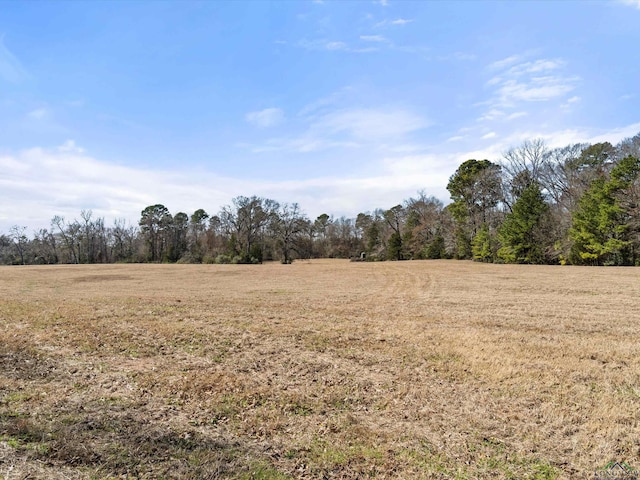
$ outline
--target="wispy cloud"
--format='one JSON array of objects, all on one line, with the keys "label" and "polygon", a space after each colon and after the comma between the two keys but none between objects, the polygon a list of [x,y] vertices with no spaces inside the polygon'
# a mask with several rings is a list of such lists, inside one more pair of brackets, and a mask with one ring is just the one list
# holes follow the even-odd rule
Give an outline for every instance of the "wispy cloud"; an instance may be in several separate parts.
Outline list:
[{"label": "wispy cloud", "polygon": [[271,138],[261,145],[250,146],[250,150],[255,153],[260,153],[278,151],[287,151],[301,153],[315,152],[332,148],[345,148],[349,149],[375,146],[381,149],[390,139],[400,141],[408,135],[431,125],[425,118],[407,110],[396,108],[353,108],[331,109],[324,108],[320,111],[310,109],[311,114],[305,118],[301,118],[301,122],[305,125],[305,131],[297,136],[289,136],[285,138]]},{"label": "wispy cloud", "polygon": [[581,97],[577,96],[573,96],[566,100],[566,102],[561,105],[561,108],[565,109],[569,109],[572,105],[579,103],[581,101]]},{"label": "wispy cloud", "polygon": [[39,108],[29,112],[27,115],[28,118],[36,120],[40,120],[44,119],[49,116],[49,111],[45,108]]},{"label": "wispy cloud", "polygon": [[436,56],[435,59],[441,61],[472,61],[477,59],[477,55],[472,53],[459,52],[455,52],[451,54],[441,55]]},{"label": "wispy cloud", "polygon": [[494,62],[489,65],[487,69],[494,70],[501,70],[521,60],[523,58],[519,55],[513,55]]},{"label": "wispy cloud", "polygon": [[570,76],[563,72],[566,68],[566,62],[562,59],[545,59],[525,60],[525,55],[513,55],[492,63],[486,69],[493,74],[486,82],[486,86],[492,90],[492,95],[484,104],[489,106],[489,110],[482,115],[478,120],[487,121],[503,118],[511,120],[519,116],[523,116],[521,111],[508,114],[510,109],[516,108],[524,103],[537,102],[544,102],[561,98],[574,91],[580,80],[578,76]]},{"label": "wispy cloud", "polygon": [[0,36],[0,78],[11,83],[18,83],[28,78],[28,74],[17,58],[6,46],[4,42],[4,36]]},{"label": "wispy cloud", "polygon": [[486,112],[481,116],[477,119],[480,121],[489,121],[504,117],[506,115],[504,111],[494,108]]},{"label": "wispy cloud", "polygon": [[525,81],[513,80],[508,80],[504,81],[498,90],[500,100],[502,104],[512,105],[522,101],[530,102],[547,101],[567,94],[574,90],[577,81],[577,77],[570,78],[561,76],[543,76],[531,78]]},{"label": "wispy cloud", "polygon": [[61,145],[57,147],[57,151],[64,153],[73,153],[80,154],[84,153],[84,149],[76,145],[76,144],[75,140],[70,139],[68,140],[67,140]]},{"label": "wispy cloud", "polygon": [[389,26],[403,26],[410,23],[414,22],[414,20],[412,19],[399,18],[395,19],[386,19],[381,21],[374,24],[374,28],[381,28]]},{"label": "wispy cloud", "polygon": [[313,128],[332,133],[345,133],[355,138],[372,140],[383,138],[400,136],[427,127],[428,123],[422,117],[405,110],[393,109],[389,110],[381,109],[366,108],[362,109],[347,109],[329,113],[314,122]]},{"label": "wispy cloud", "polygon": [[359,38],[364,41],[371,42],[380,42],[378,43],[388,42],[388,38],[387,40],[384,36],[378,35],[361,35]]},{"label": "wispy cloud", "polygon": [[342,52],[357,53],[368,53],[377,51],[377,48],[373,47],[359,48],[350,46],[346,43],[342,41],[323,39],[310,40],[302,39],[297,45],[307,50],[316,51]]},{"label": "wispy cloud", "polygon": [[284,114],[282,110],[278,108],[268,108],[266,109],[247,113],[245,116],[247,122],[259,128],[266,128],[275,126],[281,123],[284,119]]},{"label": "wispy cloud", "polygon": [[640,0],[619,0],[619,3],[632,7],[635,7],[636,9],[640,9]]},{"label": "wispy cloud", "polygon": [[483,140],[494,138],[497,136],[497,133],[492,131],[482,136],[481,139],[485,139]]}]

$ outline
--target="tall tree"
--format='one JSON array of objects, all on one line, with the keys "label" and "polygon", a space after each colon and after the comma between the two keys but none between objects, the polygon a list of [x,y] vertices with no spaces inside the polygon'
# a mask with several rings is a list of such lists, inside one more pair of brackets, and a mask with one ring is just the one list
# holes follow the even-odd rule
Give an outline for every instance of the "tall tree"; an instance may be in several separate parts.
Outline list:
[{"label": "tall tree", "polygon": [[388,241],[388,245],[387,254],[389,259],[398,260],[404,259],[403,242],[402,233],[406,218],[406,211],[402,205],[397,205],[384,212],[383,216],[387,224],[391,230],[391,234]]},{"label": "tall tree", "polygon": [[172,219],[169,210],[163,204],[157,204],[146,207],[141,213],[141,217],[139,224],[142,233],[145,238],[148,248],[147,260],[154,262],[163,260],[166,246],[166,240],[165,235],[167,228],[171,223]]},{"label": "tall tree", "polygon": [[572,262],[599,265],[634,265],[637,261],[638,239],[638,203],[640,195],[640,161],[637,157],[628,156],[618,162],[611,170],[609,180],[602,177],[595,180],[583,196],[573,217],[573,224],[570,233],[574,241],[571,258]]},{"label": "tall tree", "polygon": [[261,198],[256,196],[250,197],[239,196],[232,200],[233,206],[225,206],[221,212],[220,218],[228,233],[234,236],[234,249],[241,257],[240,261],[244,263],[262,262],[263,248],[263,238],[264,230],[273,219],[275,212],[279,205],[274,200]]},{"label": "tall tree", "polygon": [[508,149],[503,155],[502,162],[502,169],[505,185],[503,189],[504,197],[504,201],[508,208],[511,209],[521,194],[530,186],[535,183],[540,184],[542,174],[544,167],[545,159],[549,153],[543,139],[525,140],[519,147]]},{"label": "tall tree", "polygon": [[[442,202],[432,196],[427,196],[422,190],[415,199],[413,196],[404,202],[407,216],[404,228],[403,241],[406,251],[411,258],[419,259],[422,258],[433,258],[437,251],[439,256],[442,252],[442,239],[441,217],[443,206]],[[428,250],[435,240],[437,242],[428,255]]]},{"label": "tall tree", "polygon": [[189,223],[189,250],[194,261],[198,262],[202,262],[204,253],[204,247],[203,242],[207,226],[207,221],[209,218],[209,214],[203,209],[198,209],[191,215]]},{"label": "tall tree", "polygon": [[290,204],[285,203],[278,208],[272,224],[272,229],[282,255],[282,262],[288,264],[292,262],[293,258],[292,254],[295,251],[308,223],[307,219],[300,209],[298,203]]},{"label": "tall tree", "polygon": [[187,214],[183,212],[177,212],[172,218],[167,226],[168,242],[166,255],[166,259],[171,262],[175,262],[181,259],[187,250],[187,236],[189,225],[189,218]]},{"label": "tall tree", "polygon": [[501,170],[500,166],[487,160],[478,160],[472,159],[464,162],[450,178],[447,188],[451,195],[452,203],[449,210],[456,222],[457,258],[471,258],[471,247],[472,241],[484,223],[492,227],[497,217],[495,209],[502,200],[502,187],[500,175]]},{"label": "tall tree", "polygon": [[29,241],[25,234],[26,228],[28,227],[14,225],[10,228],[9,235],[14,244],[20,260],[20,265],[25,265],[25,255],[26,251]]},{"label": "tall tree", "polygon": [[67,224],[63,216],[54,216],[51,222],[52,226],[57,227],[59,233],[63,240],[63,243],[68,253],[68,259],[65,261],[76,264],[79,263],[78,246],[78,239],[79,225],[75,222],[71,224]]},{"label": "tall tree", "polygon": [[520,196],[513,206],[511,212],[507,214],[504,221],[499,230],[499,235],[503,246],[497,253],[505,262],[535,264],[544,263],[545,259],[544,252],[545,247],[544,234],[542,227],[545,215],[548,211],[548,206],[545,202],[540,187],[537,183],[532,183],[522,191]]}]

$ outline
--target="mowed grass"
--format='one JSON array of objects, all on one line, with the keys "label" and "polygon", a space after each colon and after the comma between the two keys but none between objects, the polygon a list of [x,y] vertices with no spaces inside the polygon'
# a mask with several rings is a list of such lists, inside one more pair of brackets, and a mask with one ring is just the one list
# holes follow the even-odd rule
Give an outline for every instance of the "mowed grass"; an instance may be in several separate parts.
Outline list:
[{"label": "mowed grass", "polygon": [[589,478],[612,459],[640,467],[640,269],[494,265],[449,261],[366,263],[322,260],[252,266],[144,265],[9,267],[0,269],[0,478],[226,478],[249,479],[324,478],[459,478],[532,479]]}]

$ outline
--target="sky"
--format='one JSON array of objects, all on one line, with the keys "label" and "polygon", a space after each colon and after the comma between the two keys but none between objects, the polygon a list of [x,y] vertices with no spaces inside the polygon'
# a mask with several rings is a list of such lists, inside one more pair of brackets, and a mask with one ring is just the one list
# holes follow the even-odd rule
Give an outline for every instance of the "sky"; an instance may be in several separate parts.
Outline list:
[{"label": "sky", "polygon": [[359,213],[396,205],[422,191],[448,204],[447,181],[461,163],[471,158],[499,161],[503,152],[528,140],[542,138],[550,148],[577,142],[619,141],[640,132],[640,0],[616,1],[304,1],[60,1],[0,1],[0,232],[7,233],[13,224],[33,230],[49,227],[55,214],[72,221],[87,209],[110,224],[117,218],[136,224],[145,206],[162,203],[173,213],[203,209],[213,215],[237,196],[260,196],[298,204],[312,220],[321,214],[354,217]]}]

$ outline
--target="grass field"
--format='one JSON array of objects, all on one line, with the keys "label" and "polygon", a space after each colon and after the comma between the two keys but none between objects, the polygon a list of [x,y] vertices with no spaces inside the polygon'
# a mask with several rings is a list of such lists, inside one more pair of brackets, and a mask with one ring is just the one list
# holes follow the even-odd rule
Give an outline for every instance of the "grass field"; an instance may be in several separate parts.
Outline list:
[{"label": "grass field", "polygon": [[9,267],[0,269],[0,478],[104,478],[404,478],[481,478],[526,479],[589,478],[612,459],[640,468],[640,269],[494,265],[449,261],[366,263],[325,260],[252,266],[132,265]]}]

